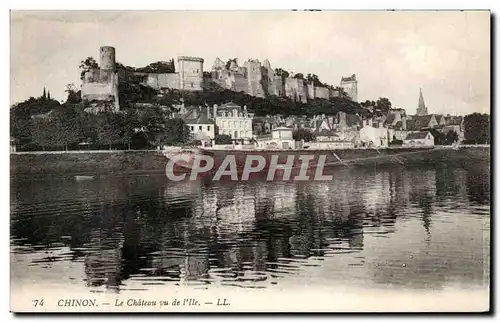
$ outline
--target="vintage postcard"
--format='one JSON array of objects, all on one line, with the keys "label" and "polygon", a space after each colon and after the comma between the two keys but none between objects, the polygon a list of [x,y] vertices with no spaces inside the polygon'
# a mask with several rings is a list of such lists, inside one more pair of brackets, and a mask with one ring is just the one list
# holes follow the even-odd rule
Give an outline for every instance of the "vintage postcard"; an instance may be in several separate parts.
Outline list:
[{"label": "vintage postcard", "polygon": [[278,11],[10,11],[10,268],[11,312],[486,312],[490,310],[490,226],[491,182],[490,145],[491,15],[489,11],[366,11],[286,10]]}]

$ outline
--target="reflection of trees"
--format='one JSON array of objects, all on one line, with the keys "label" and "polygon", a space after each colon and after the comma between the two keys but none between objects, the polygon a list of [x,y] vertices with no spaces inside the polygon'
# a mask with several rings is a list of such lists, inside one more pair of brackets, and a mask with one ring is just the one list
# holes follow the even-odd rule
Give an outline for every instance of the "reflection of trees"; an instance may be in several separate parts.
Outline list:
[{"label": "reflection of trees", "polygon": [[[144,276],[166,281],[172,280],[181,281],[235,277],[247,270],[260,271],[279,268],[282,259],[328,256],[336,249],[359,252],[364,249],[364,233],[394,233],[397,216],[407,216],[412,206],[417,208],[426,232],[430,235],[432,224],[431,217],[437,202],[464,192],[462,187],[466,185],[469,197],[473,202],[489,203],[489,170],[461,169],[407,170],[399,168],[389,172],[355,169],[346,169],[335,173],[332,182],[263,182],[259,181],[240,183],[195,182],[165,183],[164,178],[148,177],[114,178],[79,183],[71,180],[12,182],[13,200],[17,202],[11,224],[11,232],[15,243],[30,247],[41,246],[48,248],[55,244],[70,247],[73,260],[84,259],[88,284],[94,286],[104,285],[116,289],[123,281],[132,277]],[[216,275],[216,269],[229,269],[229,275]]]},{"label": "reflection of trees", "polygon": [[490,184],[491,174],[489,166],[485,166],[481,167],[470,167],[467,172],[467,188],[470,201],[476,203],[483,205],[485,204],[489,204],[491,192],[490,191]]}]

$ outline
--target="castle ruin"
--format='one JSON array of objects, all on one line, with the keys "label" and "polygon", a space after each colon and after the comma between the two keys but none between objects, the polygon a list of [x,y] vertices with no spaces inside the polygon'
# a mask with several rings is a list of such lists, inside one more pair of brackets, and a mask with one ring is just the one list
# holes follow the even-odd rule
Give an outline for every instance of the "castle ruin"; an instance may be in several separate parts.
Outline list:
[{"label": "castle ruin", "polygon": [[[132,72],[134,75],[141,76],[143,84],[157,90],[170,89],[193,91],[202,91],[210,82],[223,88],[237,92],[243,92],[249,95],[263,98],[273,95],[281,97],[287,97],[297,102],[305,103],[309,100],[317,98],[327,99],[338,96],[338,91],[326,86],[316,86],[311,82],[302,78],[292,77],[283,77],[274,71],[266,58],[263,63],[255,59],[250,59],[244,62],[243,66],[239,66],[236,59],[230,60],[226,64],[220,58],[216,59],[209,74],[204,76],[203,67],[204,59],[199,57],[181,56],[177,58],[178,72],[170,73],[154,73]],[[105,46],[100,48],[100,67],[91,69],[85,73],[82,85],[82,98],[87,101],[105,101],[113,103],[114,109],[119,110],[118,93],[118,82],[123,80],[118,75],[116,68],[115,47]],[[355,102],[357,99],[357,83],[355,75],[342,79],[340,84]]]},{"label": "castle ruin", "polygon": [[352,76],[348,77],[342,77],[341,80],[340,85],[345,91],[348,95],[353,101],[357,102],[357,83],[356,76],[354,73]]},{"label": "castle ruin", "polygon": [[100,68],[90,68],[84,75],[81,90],[82,99],[85,101],[92,102],[97,101],[110,103],[115,111],[119,110],[118,87],[118,75],[116,72],[116,68],[115,47],[104,46],[100,48]]}]

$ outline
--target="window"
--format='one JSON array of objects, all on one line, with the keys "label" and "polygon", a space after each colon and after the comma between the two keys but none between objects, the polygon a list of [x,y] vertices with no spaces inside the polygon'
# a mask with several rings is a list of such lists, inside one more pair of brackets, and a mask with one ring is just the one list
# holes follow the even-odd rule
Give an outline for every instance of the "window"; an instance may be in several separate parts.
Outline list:
[{"label": "window", "polygon": [[210,126],[207,126],[207,131],[210,131]]},{"label": "window", "polygon": [[191,131],[194,131],[194,126],[190,126]]},{"label": "window", "polygon": [[202,130],[202,126],[199,126],[199,130],[201,131]]},{"label": "window", "polygon": [[189,83],[191,84],[191,87],[195,87],[193,86],[193,82]]}]

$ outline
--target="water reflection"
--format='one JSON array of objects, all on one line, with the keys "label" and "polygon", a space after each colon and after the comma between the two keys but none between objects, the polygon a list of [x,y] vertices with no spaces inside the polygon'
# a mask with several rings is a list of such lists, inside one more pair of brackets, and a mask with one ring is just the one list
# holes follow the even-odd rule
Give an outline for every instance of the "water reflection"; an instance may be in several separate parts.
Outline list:
[{"label": "water reflection", "polygon": [[[192,182],[172,183],[159,176],[112,177],[92,181],[78,182],[71,179],[47,178],[33,180],[13,178],[11,184],[11,207],[12,281],[18,283],[37,278],[46,283],[71,283],[102,291],[144,290],[172,283],[202,288],[215,284],[237,287],[259,288],[300,283],[328,285],[357,284],[373,287],[441,288],[451,283],[478,286],[486,285],[489,277],[487,253],[489,249],[489,231],[490,173],[488,167],[477,167],[473,169],[443,167],[425,170],[397,169],[380,171],[361,169],[338,169],[332,182],[275,182],[255,181],[240,183]],[[79,278],[68,273],[68,268],[83,273]]]}]

